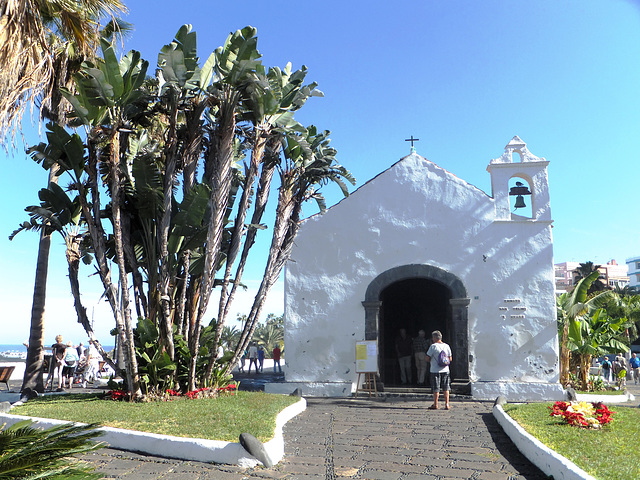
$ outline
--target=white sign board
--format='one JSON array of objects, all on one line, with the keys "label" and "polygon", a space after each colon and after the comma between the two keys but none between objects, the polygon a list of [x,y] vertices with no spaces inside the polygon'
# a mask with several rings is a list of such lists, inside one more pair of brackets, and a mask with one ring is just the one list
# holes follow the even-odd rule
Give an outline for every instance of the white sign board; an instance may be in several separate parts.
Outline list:
[{"label": "white sign board", "polygon": [[377,340],[372,340],[370,341],[357,341],[355,346],[356,360],[356,373],[378,373],[378,361]]}]

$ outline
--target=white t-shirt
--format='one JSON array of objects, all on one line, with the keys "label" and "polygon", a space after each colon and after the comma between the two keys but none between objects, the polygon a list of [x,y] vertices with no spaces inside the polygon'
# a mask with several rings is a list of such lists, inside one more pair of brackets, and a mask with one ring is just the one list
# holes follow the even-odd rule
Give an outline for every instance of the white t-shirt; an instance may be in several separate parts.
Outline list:
[{"label": "white t-shirt", "polygon": [[441,351],[445,351],[450,358],[452,355],[451,350],[448,344],[444,343],[433,343],[429,348],[426,354],[430,357],[430,373],[449,373],[449,366],[443,366],[443,367],[438,364],[438,359],[440,355]]}]

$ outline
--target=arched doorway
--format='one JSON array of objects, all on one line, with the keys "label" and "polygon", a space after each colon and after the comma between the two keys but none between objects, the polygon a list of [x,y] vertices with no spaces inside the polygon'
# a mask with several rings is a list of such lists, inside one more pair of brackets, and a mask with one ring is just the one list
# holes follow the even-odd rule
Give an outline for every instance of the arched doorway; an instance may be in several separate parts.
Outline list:
[{"label": "arched doorway", "polygon": [[456,276],[440,268],[428,265],[405,265],[388,270],[377,277],[368,286],[363,305],[365,309],[365,339],[378,341],[379,369],[383,381],[389,385],[396,383],[398,379],[394,343],[398,330],[404,326],[410,336],[415,336],[420,328],[424,329],[428,336],[431,331],[438,329],[442,331],[445,341],[451,345],[453,352],[452,377],[461,380],[468,379],[468,306],[469,302],[464,285]]},{"label": "arched doorway", "polygon": [[[399,370],[397,363],[395,348],[395,340],[400,328],[405,328],[409,337],[413,338],[418,336],[419,330],[424,330],[428,339],[432,330],[440,330],[443,334],[443,341],[450,343],[449,333],[451,320],[451,309],[449,303],[451,296],[449,288],[438,282],[424,278],[416,278],[398,281],[386,287],[380,294],[381,306],[380,317],[379,340],[380,371],[382,379],[386,385],[396,385],[400,383]],[[413,361],[413,382],[417,378]]]}]

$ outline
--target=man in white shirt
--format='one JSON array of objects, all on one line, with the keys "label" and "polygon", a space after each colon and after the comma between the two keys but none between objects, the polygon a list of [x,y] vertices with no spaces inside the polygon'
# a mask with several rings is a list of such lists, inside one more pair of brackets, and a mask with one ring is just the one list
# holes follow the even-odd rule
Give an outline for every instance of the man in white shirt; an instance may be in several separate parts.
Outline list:
[{"label": "man in white shirt", "polygon": [[428,409],[438,409],[439,394],[441,390],[444,391],[445,409],[450,410],[449,396],[450,392],[450,371],[449,366],[452,360],[452,355],[450,346],[442,341],[442,333],[437,330],[432,333],[433,344],[429,348],[426,355],[426,359],[430,364],[430,373],[432,390],[434,398],[434,403]]}]

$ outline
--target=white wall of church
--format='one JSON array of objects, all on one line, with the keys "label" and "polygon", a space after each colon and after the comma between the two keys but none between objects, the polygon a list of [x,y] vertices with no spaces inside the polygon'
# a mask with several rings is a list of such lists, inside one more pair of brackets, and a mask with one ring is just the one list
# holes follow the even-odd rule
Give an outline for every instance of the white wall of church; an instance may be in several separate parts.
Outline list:
[{"label": "white wall of church", "polygon": [[558,350],[555,314],[554,280],[550,221],[537,222],[529,219],[496,221],[495,201],[483,192],[416,154],[411,154],[355,191],[352,195],[322,215],[309,218],[301,228],[285,275],[285,345],[287,361],[286,382],[356,382],[355,359],[355,342],[364,339],[365,313],[362,304],[368,286],[377,276],[388,270],[402,265],[421,264],[438,267],[456,276],[463,282],[470,300],[468,311],[469,378],[474,382],[558,382]]}]

